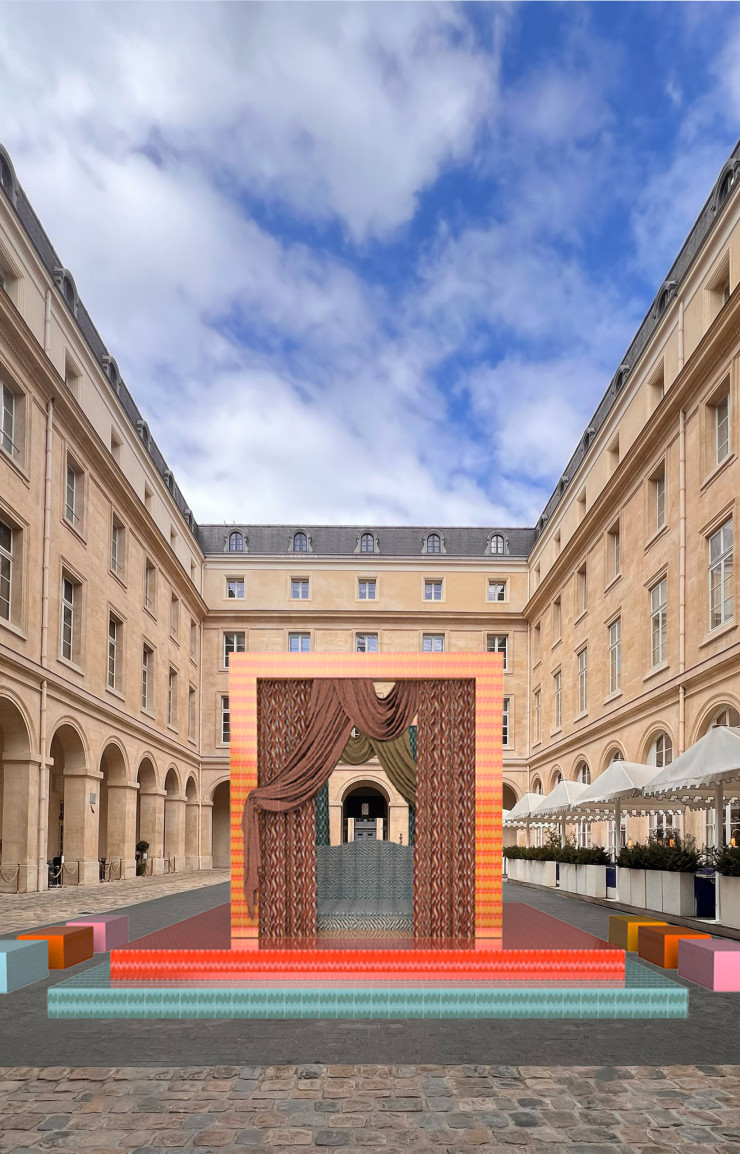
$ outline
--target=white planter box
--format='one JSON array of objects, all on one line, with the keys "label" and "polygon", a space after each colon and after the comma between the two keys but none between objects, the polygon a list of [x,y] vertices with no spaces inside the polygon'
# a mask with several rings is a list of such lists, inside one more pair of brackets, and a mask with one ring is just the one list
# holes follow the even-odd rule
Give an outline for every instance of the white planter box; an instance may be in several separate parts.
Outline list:
[{"label": "white planter box", "polygon": [[544,861],[536,864],[540,865],[539,880],[539,884],[545,886],[554,888],[556,884],[556,873],[557,863],[553,861]]},{"label": "white planter box", "polygon": [[643,870],[632,869],[628,871],[630,875],[630,889],[631,897],[630,904],[635,907],[641,909],[647,908],[646,893],[646,879],[647,871]]},{"label": "white planter box", "polygon": [[577,892],[589,897],[600,898],[606,898],[606,866],[597,864],[576,866],[579,877]]},{"label": "white planter box", "polygon": [[694,874],[665,871],[659,871],[662,879],[662,901],[661,912],[671,915],[693,917],[695,913]]},{"label": "white planter box", "polygon": [[511,880],[516,881],[521,880],[520,874],[523,863],[522,859],[512,858],[508,860],[508,875]]},{"label": "white planter box", "polygon": [[716,880],[718,889],[717,893],[719,916],[720,923],[729,927],[740,929],[740,877],[723,876],[718,875]]},{"label": "white planter box", "polygon": [[641,871],[634,871],[630,869],[622,867],[617,867],[617,898],[620,903],[630,905],[637,904],[632,901],[631,892],[631,882],[632,874]]},{"label": "white planter box", "polygon": [[567,892],[577,893],[577,867],[572,864],[561,863],[559,867],[559,875],[560,889]]},{"label": "white planter box", "polygon": [[645,908],[658,912],[662,912],[663,908],[663,898],[662,875],[663,871],[649,870],[645,870]]}]

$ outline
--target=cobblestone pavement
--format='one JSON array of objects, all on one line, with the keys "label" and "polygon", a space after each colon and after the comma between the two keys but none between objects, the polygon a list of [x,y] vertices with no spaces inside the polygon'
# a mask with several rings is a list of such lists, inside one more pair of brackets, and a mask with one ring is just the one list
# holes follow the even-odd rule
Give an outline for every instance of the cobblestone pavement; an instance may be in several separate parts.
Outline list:
[{"label": "cobblestone pavement", "polygon": [[230,881],[230,869],[221,869],[137,878],[125,881],[113,881],[94,886],[66,886],[38,893],[0,894],[0,936],[28,929],[61,922],[84,913],[101,913],[168,896]]},{"label": "cobblestone pavement", "polygon": [[0,1151],[43,1150],[84,1151],[88,1154],[125,1151],[201,1153],[208,1151],[270,1150],[272,1154],[294,1154],[299,1149],[421,1151],[454,1154],[513,1154],[651,1154],[736,1154],[740,1147],[740,1066],[606,1067],[556,1067],[465,1065],[371,1066],[318,1064],[298,1066],[210,1066],[175,1068],[0,1068]]}]

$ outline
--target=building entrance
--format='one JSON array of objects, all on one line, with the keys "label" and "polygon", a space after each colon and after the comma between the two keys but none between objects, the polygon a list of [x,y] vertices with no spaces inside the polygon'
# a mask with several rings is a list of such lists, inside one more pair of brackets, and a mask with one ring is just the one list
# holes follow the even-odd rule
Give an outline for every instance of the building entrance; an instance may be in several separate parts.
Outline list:
[{"label": "building entrance", "polygon": [[346,795],[343,805],[343,842],[361,839],[388,840],[388,801],[381,791],[363,783]]}]

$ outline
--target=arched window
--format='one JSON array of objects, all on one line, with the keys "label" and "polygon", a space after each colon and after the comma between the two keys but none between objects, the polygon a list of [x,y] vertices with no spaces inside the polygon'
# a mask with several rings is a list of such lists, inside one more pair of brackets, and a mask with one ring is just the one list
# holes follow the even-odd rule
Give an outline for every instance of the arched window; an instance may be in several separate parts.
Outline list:
[{"label": "arched window", "polygon": [[615,748],[612,752],[609,758],[609,764],[625,760],[623,752],[619,748]]},{"label": "arched window", "polygon": [[306,552],[308,545],[307,535],[303,532],[295,532],[293,539],[293,552]]},{"label": "arched window", "polygon": [[363,553],[371,553],[375,551],[375,540],[372,533],[363,533],[360,540],[360,551]]},{"label": "arched window", "polygon": [[532,790],[535,794],[542,795],[543,793],[543,788],[541,780],[536,777],[533,783]]},{"label": "arched window", "polygon": [[505,550],[505,546],[504,537],[500,534],[494,534],[491,539],[491,544],[490,548],[491,554],[504,554]]},{"label": "arched window", "polygon": [[672,741],[669,735],[665,732],[661,731],[652,740],[648,754],[648,763],[659,768],[669,765],[673,759],[673,752]]},{"label": "arched window", "polygon": [[427,536],[426,543],[426,553],[440,554],[441,550],[441,542],[440,537],[437,533],[432,533]]},{"label": "arched window", "polygon": [[721,207],[727,199],[734,183],[734,172],[731,168],[723,178],[718,189],[717,202],[717,206]]},{"label": "arched window", "polygon": [[243,551],[243,537],[241,533],[237,531],[233,531],[229,536],[228,541],[228,545],[229,551]]},{"label": "arched window", "polygon": [[591,784],[591,774],[589,766],[586,762],[582,762],[579,767],[577,773],[576,780],[586,785]]},{"label": "arched window", "polygon": [[12,175],[9,164],[4,156],[0,153],[0,183],[8,195],[12,194],[13,182]]},{"label": "arched window", "polygon": [[740,726],[740,715],[734,707],[730,706],[723,706],[714,716],[708,728],[723,726],[727,726],[736,727]]},{"label": "arched window", "polygon": [[552,777],[552,787],[553,789],[562,782],[563,778],[562,772],[559,770],[555,770]]}]

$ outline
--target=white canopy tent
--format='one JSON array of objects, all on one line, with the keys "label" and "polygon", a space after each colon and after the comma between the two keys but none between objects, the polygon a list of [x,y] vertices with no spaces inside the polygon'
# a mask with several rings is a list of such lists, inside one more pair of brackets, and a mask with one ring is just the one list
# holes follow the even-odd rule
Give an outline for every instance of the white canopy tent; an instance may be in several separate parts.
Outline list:
[{"label": "white canopy tent", "polygon": [[663,802],[644,796],[644,789],[661,771],[654,766],[617,760],[610,763],[594,782],[588,785],[572,805],[572,811],[580,817],[595,819],[614,818],[617,831],[616,853],[619,853],[619,834],[623,810],[638,813],[651,812],[657,809],[682,812],[684,808],[683,804],[668,806]]},{"label": "white canopy tent", "polygon": [[565,822],[573,804],[583,793],[587,787],[584,783],[566,780],[562,780],[550,793],[539,799],[539,803],[532,812],[530,820],[550,824],[559,824],[563,841],[565,836]]},{"label": "white canopy tent", "polygon": [[511,828],[525,828],[527,836],[527,844],[529,844],[529,831],[531,816],[534,809],[543,799],[542,794],[532,793],[526,793],[512,808],[504,818],[503,824]]},{"label": "white canopy tent", "polygon": [[723,814],[726,801],[734,801],[740,798],[740,728],[725,726],[715,726],[703,737],[657,774],[644,789],[646,797],[664,798],[679,802],[691,808],[710,809],[709,802],[713,801],[716,813],[714,842],[716,846],[722,845],[723,836]]}]

